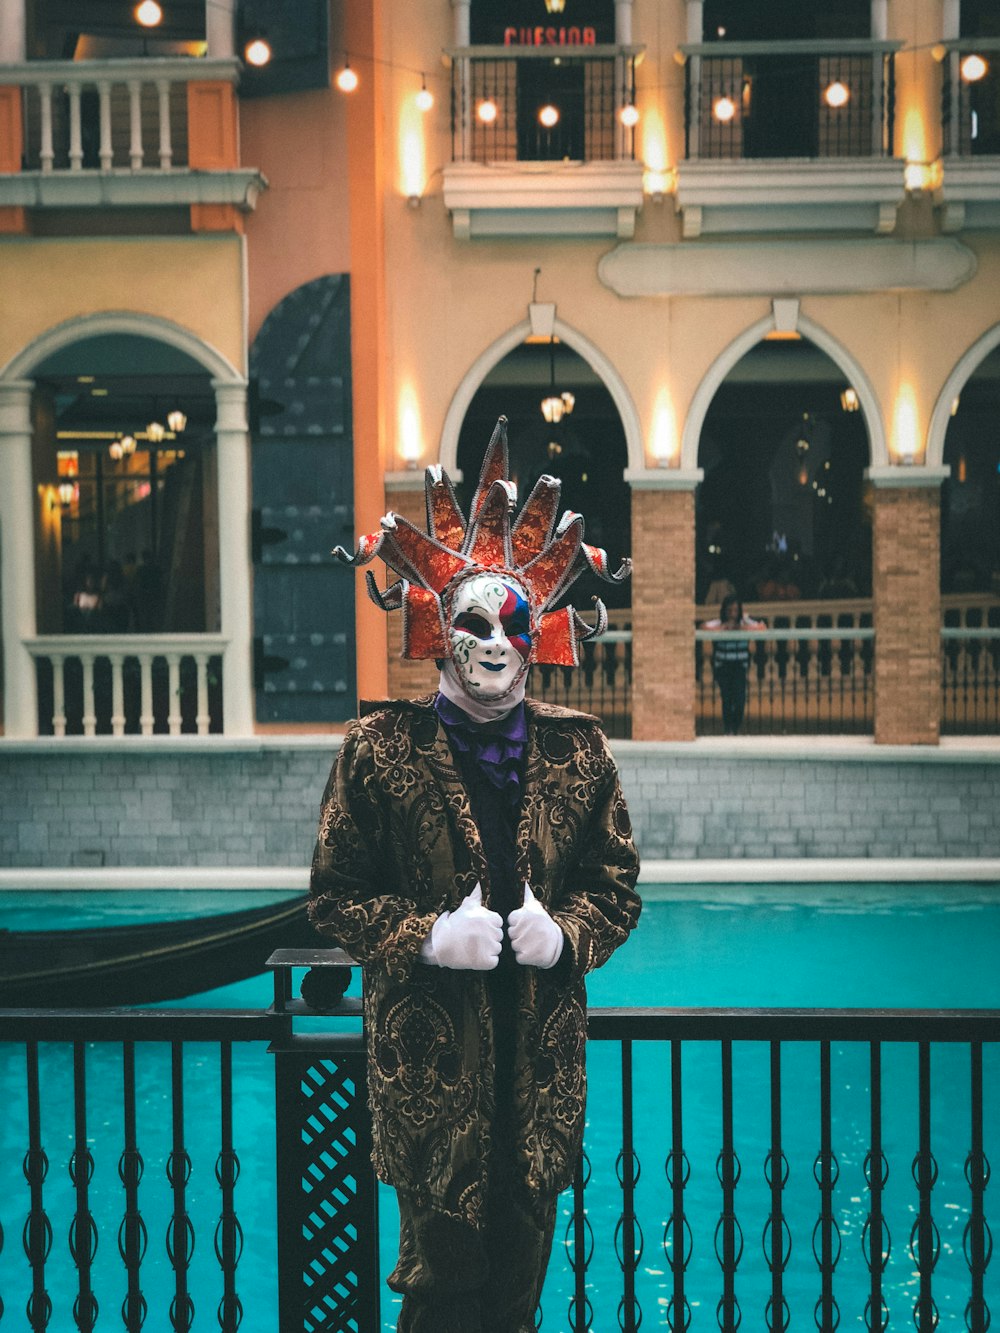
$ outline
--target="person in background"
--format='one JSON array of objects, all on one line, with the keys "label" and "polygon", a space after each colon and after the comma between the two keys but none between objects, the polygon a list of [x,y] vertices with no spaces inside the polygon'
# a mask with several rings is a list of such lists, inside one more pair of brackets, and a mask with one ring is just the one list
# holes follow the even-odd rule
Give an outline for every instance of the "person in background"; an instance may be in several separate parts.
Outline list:
[{"label": "person in background", "polygon": [[334,552],[345,564],[364,565],[377,555],[402,578],[381,593],[369,573],[369,592],[381,608],[403,610],[403,656],[436,659],[440,673],[436,695],[365,705],[347,733],[325,792],[312,869],[310,915],[314,925],[363,966],[374,1167],[397,1190],[401,1248],[388,1285],[403,1297],[397,1333],[532,1333],[553,1237],[557,1194],[571,1184],[582,1141],[585,1111],[586,976],[624,942],[639,917],[638,860],[613,758],[596,718],[524,697],[530,663],[576,664],[579,640],[607,628],[606,612],[598,601],[596,631],[568,608],[548,610],[585,567],[614,582],[628,576],[629,563],[610,576],[604,551],[583,545],[581,516],[567,513],[556,527],[560,482],[543,475],[512,527],[515,491],[508,477],[506,421],[501,418],[488,449],[468,525],[441,468],[427,469],[428,536],[395,513],[382,518],[382,531],[362,539],[356,556]]},{"label": "person in background", "polygon": [[[735,735],[739,731],[745,711],[747,691],[747,677],[750,653],[748,640],[726,638],[713,645],[712,655],[713,675],[720,692],[724,735]],[[766,628],[765,623],[746,616],[740,598],[734,592],[723,597],[719,617],[705,622],[703,626],[704,630],[732,632],[739,630],[757,631]]]}]

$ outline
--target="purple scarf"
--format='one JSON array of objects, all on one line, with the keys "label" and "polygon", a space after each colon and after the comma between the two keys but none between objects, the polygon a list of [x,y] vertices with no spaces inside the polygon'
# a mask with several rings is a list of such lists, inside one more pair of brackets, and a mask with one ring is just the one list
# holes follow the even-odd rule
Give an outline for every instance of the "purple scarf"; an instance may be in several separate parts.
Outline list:
[{"label": "purple scarf", "polygon": [[505,793],[513,803],[519,802],[524,753],[527,741],[527,727],[524,706],[521,702],[499,720],[481,723],[475,721],[459,707],[439,693],[433,705],[446,730],[450,742],[461,765],[463,756],[469,756],[485,779],[496,789]]}]

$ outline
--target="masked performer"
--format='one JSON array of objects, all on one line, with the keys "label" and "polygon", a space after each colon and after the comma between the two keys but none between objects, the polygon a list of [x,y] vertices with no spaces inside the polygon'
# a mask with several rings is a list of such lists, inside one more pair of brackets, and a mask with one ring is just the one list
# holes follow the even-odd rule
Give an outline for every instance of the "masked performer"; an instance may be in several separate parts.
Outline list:
[{"label": "masked performer", "polygon": [[610,576],[604,551],[582,544],[582,517],[567,512],[557,524],[560,482],[542,476],[514,522],[515,488],[508,478],[506,422],[502,417],[490,442],[468,524],[440,467],[426,470],[428,534],[391,512],[353,557],[338,548],[338,558],[359,566],[379,556],[400,578],[381,593],[368,572],[369,593],[382,608],[402,610],[404,657],[437,659],[441,675],[436,696],[364,706],[348,732],[326,788],[311,878],[312,922],[363,966],[374,1162],[379,1177],[397,1188],[401,1221],[400,1254],[388,1285],[403,1296],[399,1333],[529,1333],[534,1321],[552,1241],[557,1194],[571,1183],[582,1140],[585,1104],[586,974],[604,963],[636,924],[638,860],[614,762],[596,718],[524,698],[530,664],[577,665],[579,642],[606,629],[606,612],[598,600],[596,629],[584,624],[570,606],[550,609],[585,568],[615,582],[629,576],[629,563]]}]

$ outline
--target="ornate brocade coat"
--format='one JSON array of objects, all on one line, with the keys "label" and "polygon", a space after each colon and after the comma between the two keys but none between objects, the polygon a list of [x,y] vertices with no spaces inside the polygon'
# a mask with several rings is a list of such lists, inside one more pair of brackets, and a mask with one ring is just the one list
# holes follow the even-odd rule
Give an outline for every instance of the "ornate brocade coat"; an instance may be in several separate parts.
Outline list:
[{"label": "ornate brocade coat", "polygon": [[[362,706],[362,717],[351,726],[327,783],[312,868],[310,914],[314,924],[363,966],[374,1165],[381,1180],[416,1194],[420,1201],[477,1226],[482,1209],[494,1103],[493,1031],[487,974],[424,965],[419,948],[440,912],[456,908],[480,881],[489,904],[489,872],[462,779],[430,698]],[[549,971],[516,967],[518,1003],[515,1056],[513,1140],[525,1182],[534,1193],[556,1192],[570,1184],[582,1138],[585,1106],[586,974],[604,963],[630,932],[639,917],[638,859],[613,759],[596,718],[526,699],[528,737],[522,805],[516,839],[518,880],[526,880],[566,934],[560,963]]]}]

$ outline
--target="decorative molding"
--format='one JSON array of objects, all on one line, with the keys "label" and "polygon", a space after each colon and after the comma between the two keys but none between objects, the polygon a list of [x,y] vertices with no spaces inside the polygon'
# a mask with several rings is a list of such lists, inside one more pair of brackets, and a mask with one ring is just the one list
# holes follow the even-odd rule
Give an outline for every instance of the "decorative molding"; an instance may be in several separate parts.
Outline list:
[{"label": "decorative molding", "polygon": [[905,198],[903,159],[851,159],[799,162],[711,160],[683,161],[678,164],[676,206],[683,217],[683,234],[690,239],[704,234],[819,231],[864,231],[886,234],[894,229],[897,209]]},{"label": "decorative molding", "polygon": [[936,200],[939,204],[942,230],[949,233],[965,229],[1000,230],[1000,158],[946,157],[943,161],[943,185],[936,195]]},{"label": "decorative molding", "polygon": [[860,239],[758,241],[736,244],[715,242],[685,243],[642,243],[618,246],[603,256],[598,265],[599,280],[619,296],[752,296],[844,294],[898,290],[952,291],[972,279],[978,263],[974,252],[953,237],[905,241]]},{"label": "decorative molding", "polygon": [[168,172],[150,168],[144,170],[82,171],[52,172],[30,171],[0,176],[0,206],[39,208],[167,207],[200,204],[230,204],[245,212],[253,211],[260,194],[268,185],[267,179],[260,171],[250,168],[236,168],[225,170],[189,170],[181,168]]},{"label": "decorative molding", "polygon": [[771,301],[775,332],[792,333],[797,332],[798,326],[800,302],[797,298],[776,298]]},{"label": "decorative molding", "polygon": [[694,490],[703,479],[704,473],[702,468],[686,468],[665,466],[658,468],[625,469],[624,480],[635,490]]},{"label": "decorative molding", "polygon": [[946,465],[895,465],[871,467],[865,470],[864,475],[865,480],[869,481],[878,489],[931,488],[938,487],[950,476],[951,468]]},{"label": "decorative molding", "polygon": [[582,163],[525,163],[495,164],[455,163],[444,168],[444,204],[451,211],[455,236],[461,240],[479,237],[558,235],[631,237],[634,233],[636,213],[643,203],[643,165],[637,161]]}]

